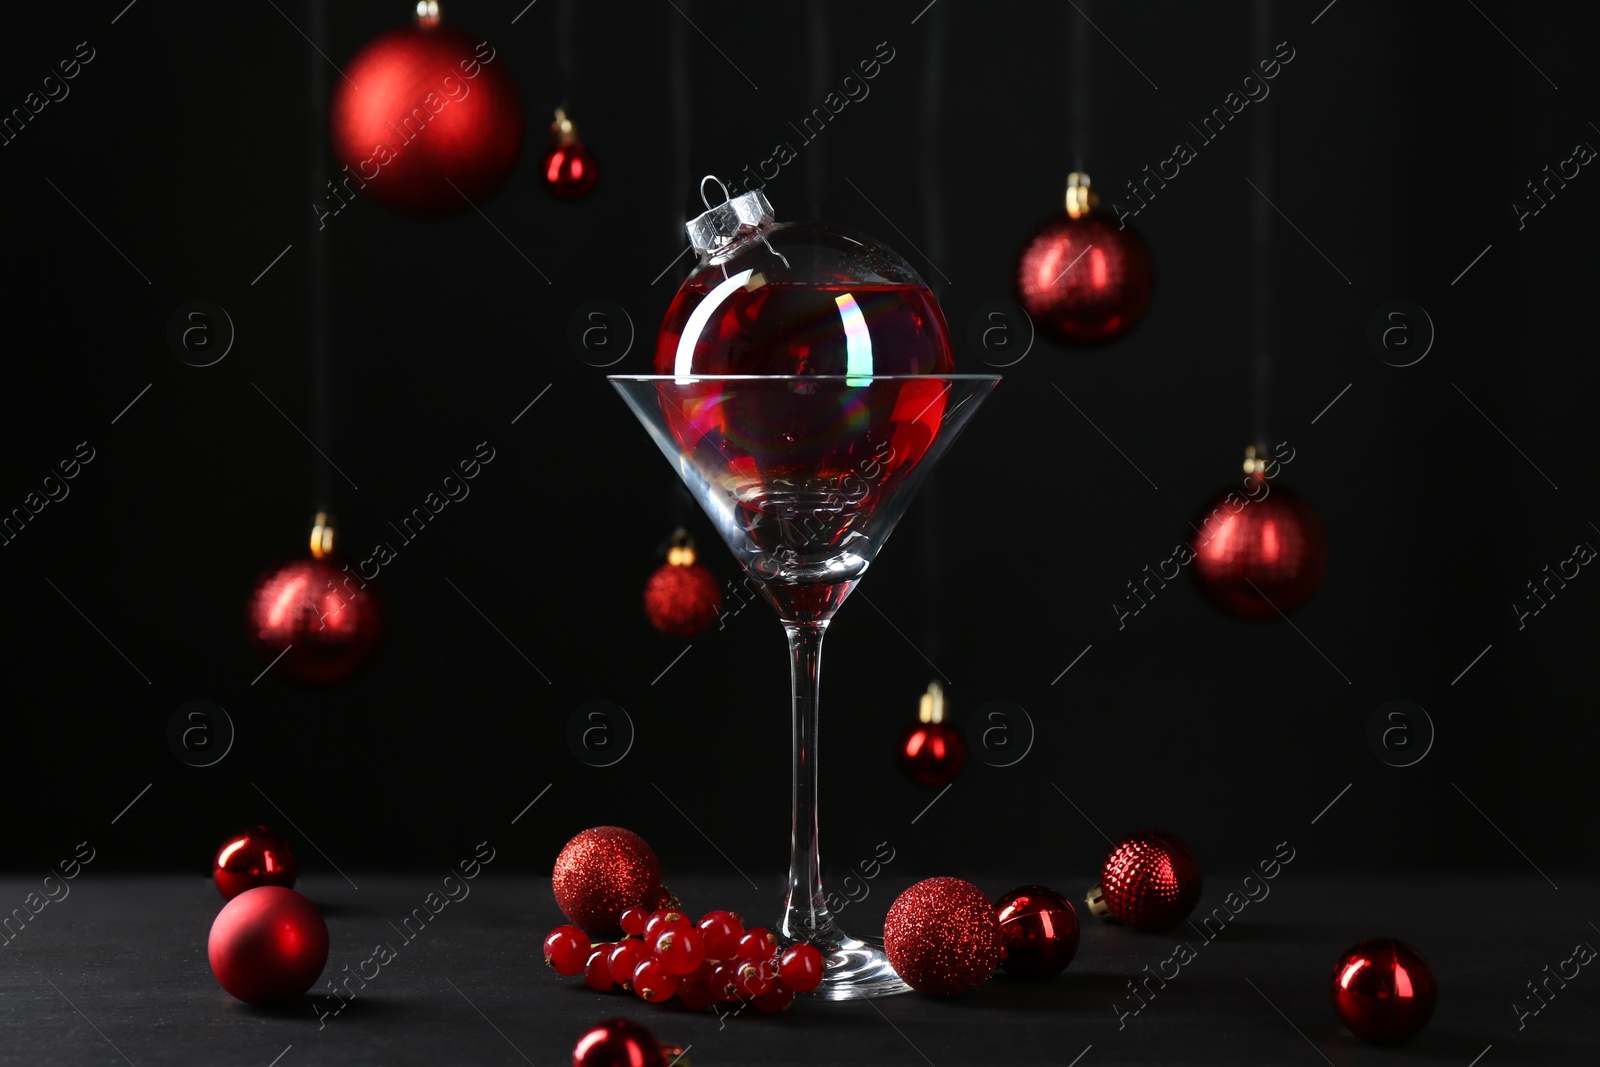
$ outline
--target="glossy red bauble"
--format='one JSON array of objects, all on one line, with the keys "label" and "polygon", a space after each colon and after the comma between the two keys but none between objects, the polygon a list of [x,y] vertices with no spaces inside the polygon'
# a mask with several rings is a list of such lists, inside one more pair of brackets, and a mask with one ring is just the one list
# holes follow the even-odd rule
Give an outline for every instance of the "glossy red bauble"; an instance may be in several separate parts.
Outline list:
[{"label": "glossy red bauble", "polygon": [[361,668],[376,650],[382,631],[382,611],[375,593],[350,571],[344,570],[333,557],[291,561],[259,579],[247,605],[247,637],[260,659],[276,673],[305,684],[330,684],[345,680]]},{"label": "glossy red bauble", "polygon": [[1071,903],[1055,891],[1043,886],[1027,885],[1013,890],[1001,897],[996,905],[996,916],[1005,938],[1005,952],[1002,967],[1009,976],[1027,979],[1046,979],[1058,974],[1069,965],[1078,948],[1080,933],[1076,912]]},{"label": "glossy red bauble", "polygon": [[1132,835],[1117,843],[1103,862],[1100,884],[1090,891],[1088,905],[1096,915],[1109,916],[1134,929],[1150,931],[1171,927],[1189,915],[1198,901],[1204,884],[1199,861],[1187,844],[1174,835],[1149,829]]},{"label": "glossy red bauble", "polygon": [[666,564],[656,570],[647,583],[643,595],[646,615],[653,627],[668,635],[681,638],[692,637],[706,630],[719,616],[722,603],[720,586],[713,574],[702,565],[692,562],[688,564]]},{"label": "glossy red bauble", "polygon": [[552,882],[556,903],[569,920],[595,938],[612,938],[622,936],[617,920],[623,910],[640,904],[660,889],[661,872],[659,861],[650,846],[639,836],[624,828],[604,826],[581,831],[563,847],[554,865]]},{"label": "glossy red bauble", "polygon": [[1151,300],[1154,284],[1154,264],[1145,242],[1132,227],[1120,227],[1115,216],[1095,209],[1075,219],[1063,211],[1045,220],[1030,236],[1017,263],[1015,281],[1017,298],[1039,332],[1063,344],[1080,345],[1108,342],[1124,335],[1141,320]]},{"label": "glossy red bauble", "polygon": [[1415,1035],[1427,1024],[1436,1006],[1437,988],[1431,968],[1414,947],[1394,939],[1379,938],[1362,941],[1343,954],[1334,970],[1332,984],[1333,1005],[1341,1021],[1357,1036],[1373,1042],[1398,1042]]},{"label": "glossy red bauble", "polygon": [[555,145],[545,157],[543,168],[543,177],[546,188],[558,198],[571,200],[583,197],[593,189],[598,179],[598,172],[592,155],[581,141]]},{"label": "glossy red bauble", "polygon": [[666,1067],[668,1062],[661,1045],[647,1028],[631,1020],[620,1018],[602,1021],[591,1028],[578,1040],[573,1050],[572,1067]]},{"label": "glossy red bauble", "polygon": [[909,730],[902,740],[899,751],[900,763],[906,774],[919,784],[925,786],[942,786],[954,780],[963,769],[966,761],[966,745],[961,733],[948,722],[920,723]]},{"label": "glossy red bauble", "polygon": [[214,882],[224,899],[231,900],[247,890],[263,886],[293,887],[297,876],[297,862],[288,841],[265,825],[258,825],[232,835],[220,846],[214,858],[212,872]]},{"label": "glossy red bauble", "polygon": [[892,967],[905,982],[921,993],[938,996],[952,995],[973,989],[992,976],[1004,955],[1005,940],[992,903],[971,883],[952,877],[936,877],[915,884],[893,901],[885,922],[884,945]]},{"label": "glossy red bauble", "polygon": [[289,888],[266,886],[245,891],[225,905],[212,924],[208,944],[209,963],[219,983],[233,996],[252,1005],[287,1001],[305,993],[322,973],[328,957],[328,932],[321,913],[307,898]]},{"label": "glossy red bauble", "polygon": [[489,44],[449,26],[420,24],[395,29],[375,39],[344,65],[343,77],[334,80],[329,127],[335,153],[345,170],[334,179],[333,186],[353,188],[395,213],[420,217],[449,215],[473,210],[502,186],[516,163],[523,135],[523,109],[508,59],[498,55]]},{"label": "glossy red bauble", "polygon": [[1202,594],[1216,606],[1236,616],[1249,619],[1270,618],[1299,606],[1314,594],[1323,580],[1328,560],[1328,544],[1320,517],[1308,502],[1271,481],[1258,471],[1247,476],[1247,493],[1233,488],[1219,495],[1192,523],[1188,544],[1195,557],[1188,569]]}]

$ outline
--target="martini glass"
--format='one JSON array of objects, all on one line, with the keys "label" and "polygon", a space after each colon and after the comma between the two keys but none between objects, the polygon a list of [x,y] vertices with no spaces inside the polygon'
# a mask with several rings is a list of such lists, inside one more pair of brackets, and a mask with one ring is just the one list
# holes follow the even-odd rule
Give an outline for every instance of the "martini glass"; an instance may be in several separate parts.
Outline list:
[{"label": "martini glass", "polygon": [[993,375],[611,375],[610,379],[710,518],[724,541],[780,616],[791,652],[793,748],[791,852],[787,896],[777,931],[785,941],[810,943],[822,950],[827,966],[816,996],[839,1001],[908,991],[879,944],[848,935],[838,927],[826,902],[821,878],[818,833],[818,711],[822,641],[829,622],[871,564],[929,472],[1000,378]]}]

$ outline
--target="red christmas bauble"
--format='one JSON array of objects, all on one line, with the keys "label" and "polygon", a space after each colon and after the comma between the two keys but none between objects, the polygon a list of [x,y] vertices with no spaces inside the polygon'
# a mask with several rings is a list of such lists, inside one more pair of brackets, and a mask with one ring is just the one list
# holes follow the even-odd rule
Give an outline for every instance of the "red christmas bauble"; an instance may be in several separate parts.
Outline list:
[{"label": "red christmas bauble", "polygon": [[681,1055],[680,1050],[664,1047],[645,1026],[628,1019],[617,1018],[603,1021],[594,1025],[579,1039],[574,1048],[572,1060],[573,1067],[668,1067],[668,1052],[674,1053],[674,1059]]},{"label": "red christmas bauble", "polygon": [[1026,885],[1008,892],[996,903],[996,916],[1005,939],[1005,949],[1002,967],[1010,976],[1027,979],[1046,979],[1058,974],[1069,965],[1079,947],[1080,931],[1075,909],[1069,901],[1051,889],[1036,885]]},{"label": "red christmas bauble", "polygon": [[892,904],[885,922],[884,945],[892,967],[912,989],[934,996],[949,996],[973,989],[992,976],[1003,958],[1005,942],[993,905],[977,887],[956,877],[933,877],[907,888]]},{"label": "red christmas bauble", "polygon": [[1134,229],[1118,222],[1114,215],[1100,210],[1087,198],[1088,181],[1075,174],[1068,193],[1069,210],[1050,216],[1035,229],[1025,244],[1016,266],[1015,284],[1018,300],[1040,332],[1063,344],[1082,345],[1111,341],[1127,333],[1141,320],[1150,303],[1154,286],[1154,266],[1147,245]]},{"label": "red christmas bauble", "polygon": [[1356,1035],[1371,1042],[1398,1042],[1417,1034],[1430,1020],[1437,1000],[1437,988],[1431,968],[1415,948],[1399,940],[1379,938],[1364,940],[1343,954],[1334,970],[1332,984],[1333,1005],[1340,1019]]},{"label": "red christmas bauble", "polygon": [[219,848],[213,863],[213,879],[223,898],[229,900],[250,889],[265,886],[293,887],[297,876],[297,863],[289,842],[266,825],[258,825],[232,835]]},{"label": "red christmas bauble", "polygon": [[333,181],[334,186],[350,185],[393,212],[417,217],[444,216],[471,210],[501,187],[516,163],[523,134],[523,112],[519,92],[507,61],[488,44],[458,30],[435,22],[397,28],[375,39],[344,65],[344,76],[334,83],[329,126],[335,154],[347,171]]},{"label": "red christmas bauble", "polygon": [[326,925],[318,909],[305,897],[289,888],[265,886],[245,891],[226,904],[212,924],[208,944],[209,963],[218,981],[232,996],[251,1004],[268,1004],[292,999],[305,993],[318,979],[327,961],[329,941]]},{"label": "red christmas bauble", "polygon": [[577,137],[577,129],[563,109],[558,109],[551,127],[552,147],[545,158],[542,172],[545,186],[552,195],[562,199],[579,199],[593,189],[598,179],[596,164],[591,153]]},{"label": "red christmas bauble", "polygon": [[966,761],[966,744],[959,731],[946,719],[942,687],[935,681],[921,698],[917,723],[902,736],[898,755],[902,768],[912,780],[923,786],[943,786],[954,780],[963,769]]},{"label": "red christmas bauble", "polygon": [[309,684],[332,684],[346,679],[362,667],[376,650],[382,630],[382,614],[378,599],[352,571],[342,569],[332,557],[289,562],[259,579],[247,607],[247,636],[262,661],[293,681]]},{"label": "red christmas bauble", "polygon": [[1270,618],[1299,606],[1317,591],[1325,574],[1329,549],[1322,522],[1311,504],[1268,479],[1258,470],[1248,475],[1247,493],[1233,488],[1222,493],[1193,521],[1188,544],[1195,557],[1189,567],[1194,582],[1207,599],[1229,614],[1248,619]]},{"label": "red christmas bauble", "polygon": [[1192,912],[1203,890],[1203,877],[1199,861],[1188,845],[1173,834],[1148,829],[1134,834],[1117,843],[1103,862],[1100,883],[1090,891],[1087,902],[1092,913],[1111,917],[1132,928],[1145,931],[1161,930],[1176,924]]},{"label": "red christmas bauble", "polygon": [[638,905],[654,906],[661,894],[661,868],[655,853],[643,839],[631,831],[619,827],[601,826],[580,832],[564,846],[555,862],[552,881],[556,903],[566,917],[593,937],[606,940],[623,936],[617,920],[623,910]]},{"label": "red christmas bauble", "polygon": [[720,587],[714,575],[706,568],[696,562],[692,543],[680,529],[668,554],[668,562],[653,573],[646,585],[643,596],[646,616],[656,629],[671,636],[682,638],[692,637],[704,631],[719,617],[722,603]]}]

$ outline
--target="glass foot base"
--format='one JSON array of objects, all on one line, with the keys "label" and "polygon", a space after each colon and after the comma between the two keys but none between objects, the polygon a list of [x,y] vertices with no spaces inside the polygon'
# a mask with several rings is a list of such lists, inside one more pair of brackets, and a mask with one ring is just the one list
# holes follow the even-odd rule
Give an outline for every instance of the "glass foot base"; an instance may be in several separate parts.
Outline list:
[{"label": "glass foot base", "polygon": [[911,988],[894,971],[881,944],[871,943],[845,935],[830,951],[825,952],[825,970],[822,982],[812,995],[825,1000],[846,1000],[879,997],[909,992]]}]

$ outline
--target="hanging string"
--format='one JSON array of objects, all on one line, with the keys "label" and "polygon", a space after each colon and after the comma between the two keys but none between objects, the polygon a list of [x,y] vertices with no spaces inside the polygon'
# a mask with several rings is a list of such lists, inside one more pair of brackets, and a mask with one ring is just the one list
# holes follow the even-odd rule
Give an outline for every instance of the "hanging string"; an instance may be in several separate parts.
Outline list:
[{"label": "hanging string", "polygon": [[[924,195],[924,227],[931,264],[947,261],[940,159],[945,28],[944,9],[949,5],[935,5],[928,14],[922,98],[921,161]],[[919,519],[922,571],[927,577],[920,585],[923,598],[923,647],[935,663],[942,652],[945,591],[940,576],[944,574],[937,471],[928,477],[915,503]]]},{"label": "hanging string", "polygon": [[[1271,196],[1270,140],[1269,109],[1258,105],[1253,114],[1253,160],[1254,182],[1262,194],[1254,197],[1252,227],[1254,268],[1252,349],[1252,422],[1253,444],[1264,449],[1269,443],[1268,415],[1271,365],[1270,232],[1271,217],[1267,198]],[[1270,54],[1271,33],[1269,0],[1255,0],[1255,55]]]},{"label": "hanging string", "polygon": [[560,106],[564,108],[571,103],[575,78],[575,58],[573,44],[573,27],[575,8],[574,0],[562,0],[558,8],[555,41],[557,49],[557,69]]},{"label": "hanging string", "polygon": [[[333,454],[331,435],[331,363],[328,311],[329,302],[328,229],[318,220],[310,232],[308,247],[308,276],[310,319],[312,435],[319,453]],[[319,61],[308,62],[309,152],[310,204],[321,204],[328,197],[326,155],[329,142],[327,127],[328,101],[327,65]],[[310,0],[308,24],[311,38],[318,52],[327,53],[327,0]],[[331,486],[328,464],[319,460],[312,463],[314,510],[332,511]]]},{"label": "hanging string", "polygon": [[1072,132],[1071,141],[1074,158],[1073,170],[1083,172],[1088,149],[1090,112],[1089,103],[1089,71],[1088,26],[1090,0],[1078,0],[1077,7],[1079,17],[1073,20],[1071,29],[1072,47],[1071,73],[1072,91],[1071,111],[1072,115]]},{"label": "hanging string", "polygon": [[[687,247],[684,225],[691,189],[691,83],[685,27],[689,17],[690,0],[678,0],[678,6],[683,9],[684,17],[669,17],[669,41],[673,161],[669,221],[673,247]],[[694,265],[693,256],[681,256],[677,266],[676,276],[680,281]]]},{"label": "hanging string", "polygon": [[[828,92],[826,43],[827,37],[826,0],[812,0],[810,25],[811,83],[810,100],[822,100]],[[810,217],[817,220],[823,217],[822,197],[823,181],[823,150],[819,138],[808,144],[808,188]]]}]

